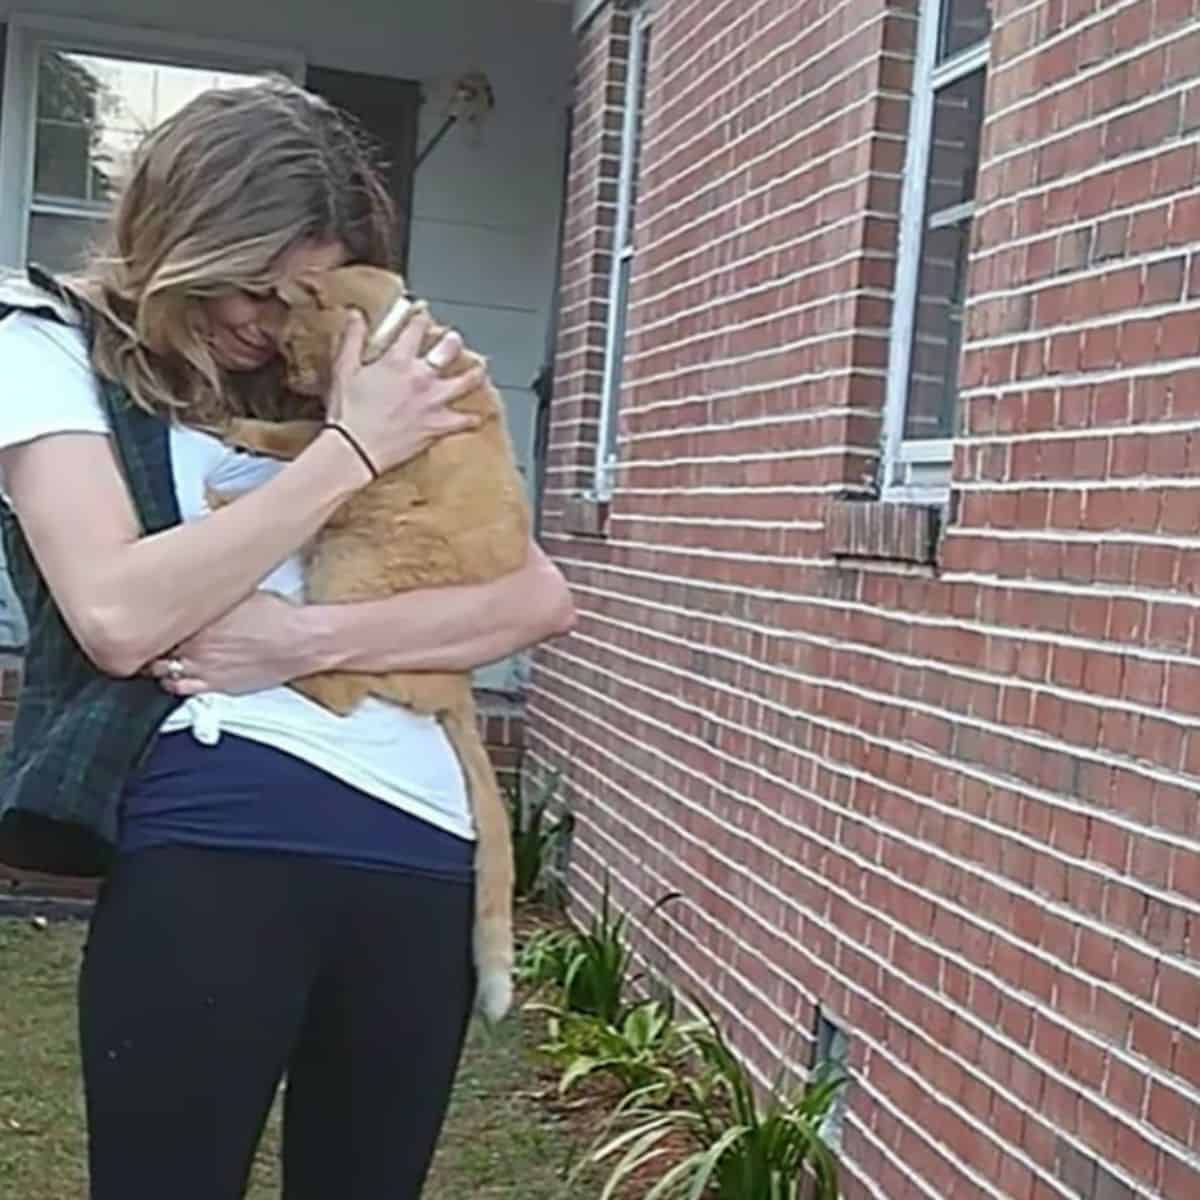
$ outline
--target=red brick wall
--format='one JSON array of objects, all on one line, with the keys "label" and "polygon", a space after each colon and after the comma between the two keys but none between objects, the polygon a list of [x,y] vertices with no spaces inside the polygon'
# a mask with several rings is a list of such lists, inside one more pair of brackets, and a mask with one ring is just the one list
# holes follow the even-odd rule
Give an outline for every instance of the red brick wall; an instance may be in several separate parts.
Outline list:
[{"label": "red brick wall", "polygon": [[562,767],[578,817],[571,886],[586,907],[610,867],[620,903],[634,911],[670,888],[689,898],[645,930],[646,955],[681,983],[702,989],[766,1076],[782,1051],[803,1064],[816,1004],[850,1032],[855,1080],[845,1127],[846,1194],[852,1198],[1200,1197],[1200,975],[1194,962],[1200,906],[1200,668],[1195,661],[1200,570],[1200,23],[1193,0],[996,2],[955,476],[957,503],[934,564],[834,557],[830,546],[862,536],[835,498],[863,490],[879,440],[913,21],[906,7],[818,0],[660,0],[655,21],[622,424],[622,470],[603,536],[581,536],[571,501],[586,484],[599,384],[612,148],[622,34],[604,13],[582,33],[559,369],[547,490],[547,541],[572,582],[580,614],[576,632],[539,652],[527,734],[529,762]]},{"label": "red brick wall", "polygon": [[604,328],[611,260],[621,122],[621,105],[629,27],[629,18],[606,7],[581,38],[578,53],[577,78],[563,234],[559,298],[559,323],[551,433],[545,472],[542,525],[549,530],[561,526],[564,506],[587,488],[595,452],[603,364]]},{"label": "red brick wall", "polygon": [[476,693],[481,733],[498,777],[503,784],[515,783],[520,773],[524,744],[524,698],[513,694],[480,691]]}]

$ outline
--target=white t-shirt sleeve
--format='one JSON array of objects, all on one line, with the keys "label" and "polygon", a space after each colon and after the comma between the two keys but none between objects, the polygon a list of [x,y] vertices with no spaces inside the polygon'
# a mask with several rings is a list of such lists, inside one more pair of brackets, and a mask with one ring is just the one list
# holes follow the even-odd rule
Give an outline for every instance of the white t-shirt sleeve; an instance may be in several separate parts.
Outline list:
[{"label": "white t-shirt sleeve", "polygon": [[0,378],[3,382],[3,395],[0,399],[0,448],[12,447],[50,434],[76,432],[107,434],[109,429],[81,329],[19,311],[0,321]]}]

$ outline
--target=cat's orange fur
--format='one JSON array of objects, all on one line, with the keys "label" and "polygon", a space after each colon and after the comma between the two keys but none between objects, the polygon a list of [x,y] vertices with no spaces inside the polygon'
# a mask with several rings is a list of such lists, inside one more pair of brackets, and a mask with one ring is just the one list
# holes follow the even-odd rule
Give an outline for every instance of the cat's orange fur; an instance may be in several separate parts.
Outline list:
[{"label": "cat's orange fur", "polygon": [[[522,567],[529,550],[531,519],[522,481],[515,464],[500,397],[489,383],[454,403],[454,408],[483,418],[477,429],[444,437],[410,461],[385,473],[341,507],[316,539],[306,565],[306,592],[309,602],[333,604],[375,599],[418,588],[487,582]],[[495,1021],[511,1003],[513,865],[508,815],[478,727],[469,674],[414,673],[364,674],[330,673],[297,680],[292,686],[339,714],[346,715],[369,694],[439,717],[461,762],[471,802],[477,834],[475,951],[481,1011]],[[351,309],[362,311],[368,323],[368,361],[387,347],[372,344],[371,335],[405,294],[404,282],[398,275],[366,267],[345,267],[282,289],[289,312],[280,340],[292,389],[307,395],[326,395],[334,360]],[[236,420],[225,434],[231,444],[275,457],[294,458],[320,430],[320,423]],[[481,360],[468,350],[445,373],[462,373]],[[423,354],[440,338],[443,329],[433,329]],[[385,332],[388,345],[404,324]]]}]

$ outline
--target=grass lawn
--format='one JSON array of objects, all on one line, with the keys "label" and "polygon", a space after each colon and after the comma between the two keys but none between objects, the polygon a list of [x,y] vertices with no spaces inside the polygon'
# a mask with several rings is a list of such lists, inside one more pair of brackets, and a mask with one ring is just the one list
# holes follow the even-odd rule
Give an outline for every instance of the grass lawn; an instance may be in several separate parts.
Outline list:
[{"label": "grass lawn", "polygon": [[[34,1200],[81,1200],[85,1195],[82,1118],[75,1052],[74,986],[83,926],[71,921],[36,930],[29,921],[0,919],[0,1196]],[[562,1196],[562,1170],[580,1143],[537,1095],[547,1082],[538,1074],[521,1021],[510,1018],[497,1032],[474,1028],[425,1200],[499,1199],[544,1200]],[[275,1165],[276,1127],[273,1121],[259,1154],[248,1200],[266,1200],[279,1195]],[[575,1186],[571,1200],[598,1194],[598,1188]]]}]

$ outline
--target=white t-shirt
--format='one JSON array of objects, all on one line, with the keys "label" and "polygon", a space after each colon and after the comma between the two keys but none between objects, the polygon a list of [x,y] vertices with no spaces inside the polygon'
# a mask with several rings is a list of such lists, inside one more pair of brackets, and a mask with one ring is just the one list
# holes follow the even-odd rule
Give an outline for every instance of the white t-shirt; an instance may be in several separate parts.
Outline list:
[{"label": "white t-shirt", "polygon": [[[165,720],[162,732],[189,730],[202,743],[215,744],[223,731],[263,743],[298,757],[356,788],[462,838],[475,836],[460,765],[438,721],[382,700],[367,698],[349,717],[339,717],[290,688],[281,686],[245,695],[210,693],[187,700]],[[0,370],[8,395],[19,399],[0,406],[0,449],[55,433],[80,432],[107,434],[109,430],[81,330],[18,311],[0,322]],[[209,516],[206,491],[241,493],[270,479],[282,467],[279,462],[230,449],[212,436],[176,425],[169,432],[175,492],[183,521]],[[303,598],[301,559],[297,555],[281,564],[258,585],[290,599]]]}]

